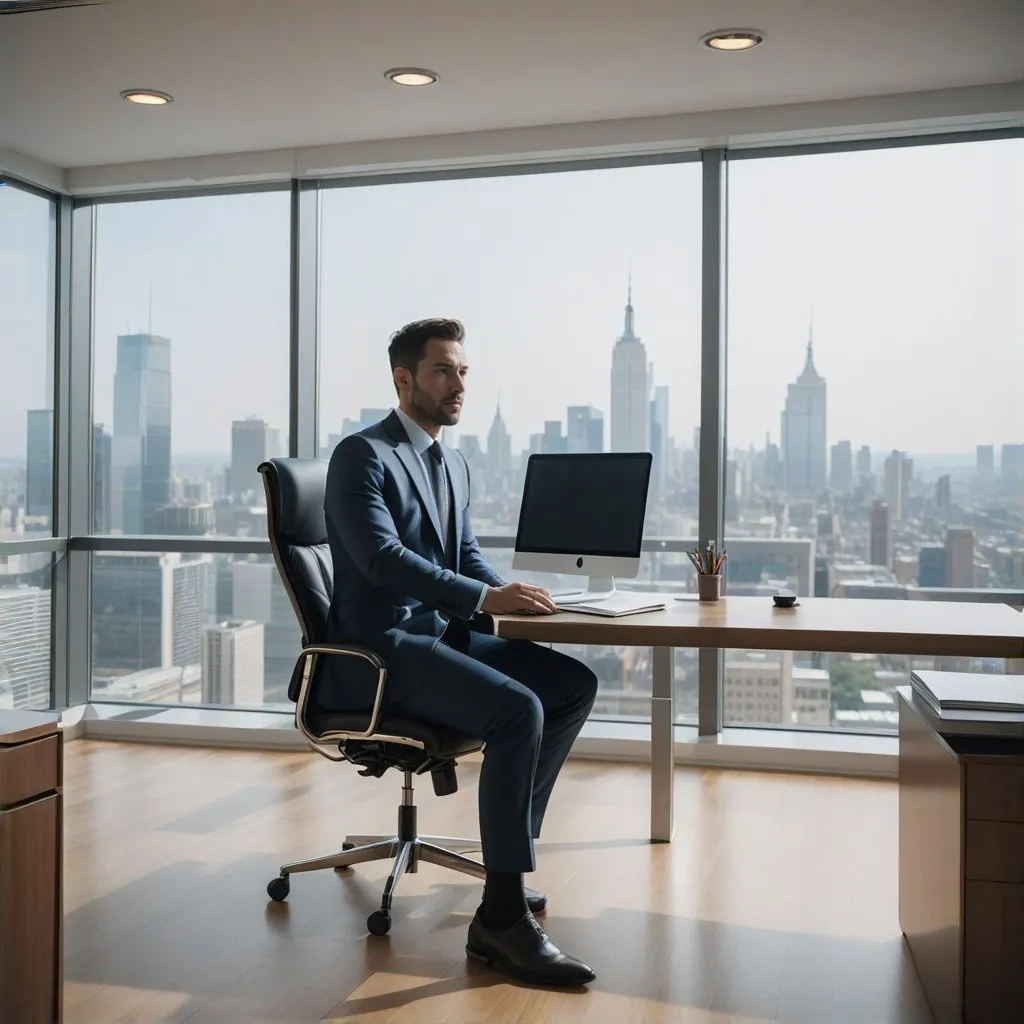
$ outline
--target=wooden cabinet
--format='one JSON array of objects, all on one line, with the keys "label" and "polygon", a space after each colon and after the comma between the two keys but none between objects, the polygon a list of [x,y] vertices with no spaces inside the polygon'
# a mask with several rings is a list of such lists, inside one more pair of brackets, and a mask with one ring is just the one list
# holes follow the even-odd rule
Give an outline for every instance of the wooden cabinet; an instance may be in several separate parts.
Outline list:
[{"label": "wooden cabinet", "polygon": [[0,1024],[54,1024],[62,1019],[62,859],[62,741],[54,714],[0,711]]},{"label": "wooden cabinet", "polygon": [[900,693],[899,818],[899,920],[937,1021],[998,1024],[1024,1021],[1024,741],[939,736],[930,718]]}]

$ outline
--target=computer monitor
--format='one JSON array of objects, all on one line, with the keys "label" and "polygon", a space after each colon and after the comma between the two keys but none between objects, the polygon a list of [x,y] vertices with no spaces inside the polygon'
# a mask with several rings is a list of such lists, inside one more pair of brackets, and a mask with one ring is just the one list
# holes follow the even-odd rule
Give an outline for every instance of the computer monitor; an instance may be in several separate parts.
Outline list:
[{"label": "computer monitor", "polygon": [[[577,598],[582,602],[610,596],[615,590],[614,577],[634,578],[638,575],[652,460],[652,453],[534,454],[528,462],[512,565],[516,569],[590,576],[589,589]],[[562,595],[559,604],[572,603],[569,595]]]}]

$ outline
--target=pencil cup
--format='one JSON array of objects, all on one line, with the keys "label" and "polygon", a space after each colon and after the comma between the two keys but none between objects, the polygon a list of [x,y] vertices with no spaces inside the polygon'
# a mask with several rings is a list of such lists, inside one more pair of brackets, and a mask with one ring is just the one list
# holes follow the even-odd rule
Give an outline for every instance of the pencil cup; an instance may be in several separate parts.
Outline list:
[{"label": "pencil cup", "polygon": [[700,602],[715,602],[719,600],[722,594],[723,586],[723,578],[721,574],[712,575],[710,574],[699,574],[697,577],[698,589],[698,597]]}]

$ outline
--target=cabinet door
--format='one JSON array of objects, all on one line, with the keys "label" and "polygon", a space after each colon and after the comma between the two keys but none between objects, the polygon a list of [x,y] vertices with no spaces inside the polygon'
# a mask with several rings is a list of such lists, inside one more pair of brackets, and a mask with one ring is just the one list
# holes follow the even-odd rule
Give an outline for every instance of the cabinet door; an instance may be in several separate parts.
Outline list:
[{"label": "cabinet door", "polygon": [[0,813],[0,1024],[49,1024],[58,1019],[59,926],[58,921],[60,878],[58,852],[61,796],[57,794]]},{"label": "cabinet door", "polygon": [[965,1021],[970,1022],[992,1022],[1018,1024],[1024,1017],[1024,885],[974,880],[966,881],[965,905]]}]

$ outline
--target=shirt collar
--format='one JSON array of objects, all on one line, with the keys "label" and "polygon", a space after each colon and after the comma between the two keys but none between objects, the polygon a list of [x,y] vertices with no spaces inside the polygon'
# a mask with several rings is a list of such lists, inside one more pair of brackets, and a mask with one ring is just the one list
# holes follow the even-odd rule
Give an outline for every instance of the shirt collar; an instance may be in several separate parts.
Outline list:
[{"label": "shirt collar", "polygon": [[434,444],[434,438],[400,408],[396,406],[395,410],[404,427],[410,442],[417,454],[422,455]]}]

